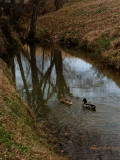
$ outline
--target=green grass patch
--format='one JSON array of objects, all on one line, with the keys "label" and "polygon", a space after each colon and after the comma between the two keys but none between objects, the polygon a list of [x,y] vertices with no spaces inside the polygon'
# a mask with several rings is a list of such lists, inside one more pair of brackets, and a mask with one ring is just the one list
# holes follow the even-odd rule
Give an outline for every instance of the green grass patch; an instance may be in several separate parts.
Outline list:
[{"label": "green grass patch", "polygon": [[32,121],[28,116],[26,111],[23,107],[24,105],[22,101],[20,101],[19,97],[18,97],[14,95],[14,98],[9,99],[5,98],[4,99],[5,104],[11,109],[7,114],[9,114],[13,116],[16,123],[18,119],[18,118],[22,118],[25,122],[25,123],[29,125],[30,123],[31,125]]},{"label": "green grass patch", "polygon": [[2,149],[2,146],[7,148],[7,149],[10,153],[11,151],[16,149],[22,154],[23,154],[28,151],[28,148],[26,146],[17,144],[17,143],[13,141],[12,134],[10,132],[6,131],[5,130],[1,123],[0,124],[0,146]]},{"label": "green grass patch", "polygon": [[80,10],[74,13],[76,14],[74,15],[78,16],[87,15],[87,14],[84,10]]},{"label": "green grass patch", "polygon": [[80,25],[81,28],[85,28],[86,26],[87,25],[84,24]]},{"label": "green grass patch", "polygon": [[105,8],[98,9],[95,13],[99,13],[103,12],[107,10],[106,6]]},{"label": "green grass patch", "polygon": [[113,37],[109,37],[109,39],[106,35],[102,35],[100,40],[97,41],[97,46],[99,47],[96,48],[96,52],[99,53],[103,52],[104,50],[108,49],[108,48],[110,45],[111,41],[114,41],[116,39]]}]

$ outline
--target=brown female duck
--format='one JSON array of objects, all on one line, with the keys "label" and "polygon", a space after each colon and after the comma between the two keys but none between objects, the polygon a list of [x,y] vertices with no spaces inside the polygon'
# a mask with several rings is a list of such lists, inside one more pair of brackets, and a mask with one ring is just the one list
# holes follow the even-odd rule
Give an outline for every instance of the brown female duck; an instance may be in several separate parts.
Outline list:
[{"label": "brown female duck", "polygon": [[71,100],[63,97],[62,93],[60,96],[60,102],[63,103],[71,105],[73,104]]}]

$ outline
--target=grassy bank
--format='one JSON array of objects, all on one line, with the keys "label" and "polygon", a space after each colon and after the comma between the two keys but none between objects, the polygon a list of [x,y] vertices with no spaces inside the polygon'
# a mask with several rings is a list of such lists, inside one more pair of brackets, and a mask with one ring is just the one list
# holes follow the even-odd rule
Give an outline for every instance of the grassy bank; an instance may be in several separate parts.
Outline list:
[{"label": "grassy bank", "polygon": [[120,68],[120,20],[119,22],[120,16],[120,8],[119,10],[120,1],[118,0],[107,0],[109,1],[103,0],[82,0],[79,2],[77,2],[70,6],[66,7],[63,8],[58,11],[39,17],[37,24],[37,36],[40,40],[44,40],[48,42],[51,42],[55,44],[61,43],[70,46],[74,47],[75,46],[83,48],[90,51],[95,52],[100,55],[102,55],[102,57],[105,63],[110,65],[114,67],[119,70]]},{"label": "grassy bank", "polygon": [[41,128],[42,124],[36,124],[35,121],[36,121],[35,116],[31,109],[25,104],[24,103],[20,97],[16,92],[15,87],[13,86],[11,74],[7,68],[6,64],[0,59],[0,159],[4,160],[7,159],[17,159],[22,160],[20,159],[31,160],[41,159],[44,160],[54,160],[58,159],[60,160],[65,159],[55,154],[54,152],[51,144],[48,144],[45,133],[43,132]]},{"label": "grassy bank", "polygon": [[[67,159],[67,158],[57,155],[53,149],[55,141],[53,139],[53,144],[50,140],[48,144],[48,137],[46,133],[43,128],[45,128],[44,123],[42,122],[38,124],[37,122],[36,124],[36,119],[35,115],[28,105],[23,102],[19,95],[16,91],[13,81],[12,76],[5,62],[0,58],[0,160],[23,160],[21,159],[28,160],[63,160]],[[21,48],[22,50],[22,44],[19,38],[19,36],[9,24],[9,20],[4,20],[4,23],[1,23],[0,24],[0,57],[1,57],[6,60],[10,61],[10,58],[15,55],[14,51],[14,47],[18,49]],[[0,19],[0,22],[3,22],[3,19]],[[9,33],[8,35],[6,34]]]}]

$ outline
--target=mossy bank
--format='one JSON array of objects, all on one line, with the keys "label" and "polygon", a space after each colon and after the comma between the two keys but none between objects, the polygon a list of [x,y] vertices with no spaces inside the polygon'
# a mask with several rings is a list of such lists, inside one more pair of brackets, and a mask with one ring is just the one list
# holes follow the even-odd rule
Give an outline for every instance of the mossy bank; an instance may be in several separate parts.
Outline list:
[{"label": "mossy bank", "polygon": [[84,48],[85,49],[91,51],[90,55],[94,51],[95,53],[100,55],[100,59],[102,57],[105,64],[109,65],[113,67],[118,70],[120,69],[120,20],[119,22],[120,16],[120,8],[119,10],[120,1],[118,0],[107,0],[109,1],[103,0],[81,0],[77,2],[70,6],[64,7],[64,8],[52,13],[42,16],[38,18],[37,27],[37,37],[41,40],[51,42],[55,44],[64,44],[68,46]]}]

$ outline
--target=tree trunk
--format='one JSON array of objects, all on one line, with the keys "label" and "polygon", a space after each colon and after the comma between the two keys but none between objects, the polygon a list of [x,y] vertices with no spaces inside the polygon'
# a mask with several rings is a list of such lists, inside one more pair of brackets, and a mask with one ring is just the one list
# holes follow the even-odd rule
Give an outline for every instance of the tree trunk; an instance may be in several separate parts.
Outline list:
[{"label": "tree trunk", "polygon": [[36,31],[37,15],[38,13],[39,0],[34,0],[33,3],[32,15],[31,20],[30,30],[29,35],[30,39],[32,37],[35,37]]},{"label": "tree trunk", "polygon": [[11,22],[14,22],[15,20],[15,0],[11,0],[10,12],[10,16]]},{"label": "tree trunk", "polygon": [[58,10],[62,7],[63,0],[54,0],[54,4],[57,11]]}]

